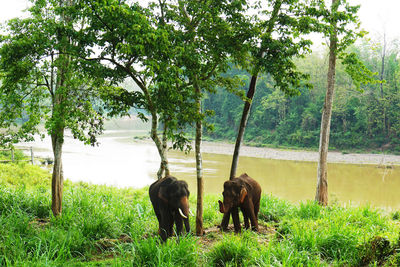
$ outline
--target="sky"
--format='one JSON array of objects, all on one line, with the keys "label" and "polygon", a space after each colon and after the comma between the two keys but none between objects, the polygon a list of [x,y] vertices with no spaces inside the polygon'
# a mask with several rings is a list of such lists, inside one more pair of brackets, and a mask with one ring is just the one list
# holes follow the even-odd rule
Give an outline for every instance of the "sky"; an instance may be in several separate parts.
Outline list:
[{"label": "sky", "polygon": [[[387,40],[400,39],[400,0],[348,0],[351,5],[361,5],[359,12],[359,16],[362,24],[362,28],[370,33],[369,37],[375,40],[378,40],[382,38],[384,32],[386,32]],[[27,8],[29,1],[27,0],[0,0],[0,24],[7,20],[15,17],[19,17],[23,16],[23,10]]]}]

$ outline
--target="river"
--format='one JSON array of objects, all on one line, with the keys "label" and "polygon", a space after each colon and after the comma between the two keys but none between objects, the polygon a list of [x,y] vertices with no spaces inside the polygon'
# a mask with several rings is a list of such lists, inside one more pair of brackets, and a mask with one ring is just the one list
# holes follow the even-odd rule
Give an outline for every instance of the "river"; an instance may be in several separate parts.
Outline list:
[{"label": "river", "polygon": [[[135,140],[131,137],[138,134],[145,134],[146,131],[112,130],[99,137],[100,145],[95,147],[87,146],[67,135],[63,151],[63,165],[65,178],[74,181],[81,181],[123,187],[131,187],[140,188],[152,183],[155,179],[159,164],[159,157],[156,149],[152,142]],[[328,167],[329,201],[347,205],[363,205],[367,204],[391,210],[400,208],[400,165],[395,165],[388,168],[383,168],[376,165],[358,164],[343,164],[331,163]],[[264,193],[273,195],[296,203],[314,198],[316,185],[316,177],[317,163],[300,161],[270,159],[242,156],[239,161],[238,174],[245,172],[260,183]],[[228,178],[231,161],[231,155],[203,153],[205,192],[210,193],[221,194],[223,187],[223,182]],[[196,193],[196,180],[195,161],[193,153],[188,155],[178,151],[169,151],[169,159],[172,175],[187,181],[191,192]],[[35,155],[41,157],[52,157],[50,140],[47,136],[43,141],[22,144],[26,146],[33,146]]]}]

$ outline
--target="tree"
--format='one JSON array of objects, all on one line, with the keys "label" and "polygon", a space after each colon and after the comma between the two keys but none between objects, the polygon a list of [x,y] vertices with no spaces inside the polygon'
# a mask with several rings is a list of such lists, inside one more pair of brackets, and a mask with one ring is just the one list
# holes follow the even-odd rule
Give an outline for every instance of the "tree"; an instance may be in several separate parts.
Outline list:
[{"label": "tree", "polygon": [[0,71],[2,81],[0,99],[0,128],[6,129],[0,136],[1,143],[11,145],[21,140],[30,141],[34,139],[34,135],[40,133],[38,127],[40,123],[44,121],[47,132],[51,137],[54,160],[52,179],[52,211],[55,216],[61,215],[62,209],[63,179],[62,151],[65,131],[69,129],[75,138],[92,145],[96,145],[96,136],[103,131],[103,112],[101,108],[101,102],[98,97],[99,89],[106,85],[103,80],[95,80],[81,72],[81,62],[68,55],[73,46],[69,33],[70,29],[77,25],[71,14],[67,12],[67,8],[71,5],[71,1],[36,1],[30,11],[30,17],[26,19],[14,19],[9,21],[7,26],[8,34],[1,37],[0,60]]},{"label": "tree", "polygon": [[[158,18],[156,13],[135,3],[131,4],[127,1],[112,0],[107,2],[82,0],[77,5],[82,19],[87,24],[75,34],[87,49],[79,51],[79,56],[90,62],[95,62],[100,69],[105,69],[111,73],[117,73],[132,80],[138,86],[139,91],[130,92],[123,88],[119,91],[126,97],[118,97],[108,96],[114,103],[113,107],[117,112],[119,103],[133,107],[137,109],[142,120],[147,120],[149,115],[151,119],[151,137],[155,144],[161,159],[160,167],[157,173],[159,179],[170,174],[167,156],[167,139],[172,140],[175,148],[183,149],[188,142],[184,134],[185,118],[186,112],[181,111],[186,108],[186,92],[176,85],[180,83],[180,69],[171,64],[170,56],[178,53],[177,48],[171,40],[162,17]],[[157,133],[161,124],[163,129],[162,134]],[[96,47],[100,51],[95,51],[92,47]]]},{"label": "tree", "polygon": [[[318,171],[317,175],[318,177],[317,190],[315,199],[322,205],[327,205],[328,199],[327,186],[327,155],[329,143],[330,124],[331,120],[332,108],[334,92],[335,76],[336,61],[337,43],[337,22],[332,22],[332,32],[330,33],[329,54],[329,58],[327,80],[327,89],[326,94],[325,101],[322,113],[320,136],[319,154],[318,167]],[[331,11],[333,12],[337,11],[340,1],[341,0],[332,0],[332,6]]]},{"label": "tree", "polygon": [[297,71],[293,60],[309,50],[311,41],[301,38],[301,34],[310,32],[314,23],[313,18],[302,11],[306,9],[304,3],[297,0],[269,0],[263,14],[267,16],[259,25],[259,31],[258,42],[253,45],[250,50],[251,65],[247,68],[251,76],[251,80],[249,85],[236,140],[232,162],[230,175],[230,179],[235,178],[238,161],[240,148],[247,122],[256,88],[257,79],[260,73],[269,73],[273,78],[275,87],[283,91],[288,95],[299,95],[298,88],[302,86],[311,87],[308,83],[302,83],[302,80],[306,80],[308,76]]},{"label": "tree", "polygon": [[[346,67],[346,70],[350,75],[358,88],[361,83],[365,84],[369,82],[374,82],[373,76],[375,75],[364,66],[354,53],[346,54],[345,49],[355,42],[358,37],[362,37],[364,33],[357,30],[359,26],[358,16],[355,16],[360,6],[351,6],[347,4],[346,0],[333,0],[329,11],[325,6],[324,0],[318,3],[319,9],[312,10],[315,15],[322,17],[321,29],[325,36],[329,38],[329,58],[327,78],[327,87],[324,105],[322,112],[320,136],[319,154],[317,174],[317,186],[315,200],[322,205],[327,205],[328,201],[327,164],[327,158],[329,143],[330,129],[335,83],[335,73],[337,57],[341,58]],[[355,25],[355,29],[351,28]]]},{"label": "tree", "polygon": [[247,7],[243,1],[231,1],[209,0],[201,2],[194,0],[178,0],[162,7],[165,20],[168,24],[176,46],[180,47],[181,52],[174,55],[173,63],[181,68],[181,88],[190,89],[193,95],[191,100],[194,104],[194,114],[190,117],[195,125],[196,132],[195,137],[195,147],[197,182],[197,198],[196,231],[198,235],[203,235],[203,182],[201,144],[203,129],[203,121],[208,112],[202,110],[202,100],[204,92],[214,92],[216,86],[223,86],[233,91],[238,82],[236,78],[226,77],[219,75],[228,69],[229,58],[243,58],[246,51],[243,47],[242,43],[253,37],[253,33],[249,30],[252,26],[243,14],[243,10]]},{"label": "tree", "polygon": [[[313,89],[300,88],[301,95],[292,97],[285,97],[284,93],[273,86],[274,82],[271,75],[263,74],[259,76],[255,95],[252,102],[251,114],[246,129],[244,140],[257,145],[273,145],[296,147],[314,148],[318,149],[320,133],[321,113],[326,92],[326,71],[328,67],[328,55],[327,50],[314,52],[306,57],[295,60],[298,70],[310,75],[310,81],[313,85]],[[332,109],[330,146],[346,151],[369,149],[383,149],[394,152],[400,149],[398,123],[400,118],[398,105],[399,95],[399,50],[396,42],[388,43],[388,47],[394,48],[387,51],[385,70],[384,83],[385,104],[387,112],[387,123],[390,134],[386,137],[382,128],[382,109],[378,102],[380,98],[379,86],[369,84],[361,86],[362,90],[357,89],[354,82],[345,70],[345,66],[339,58],[337,62],[334,101]],[[204,133],[210,138],[228,140],[235,140],[238,126],[243,107],[241,99],[225,90],[217,90],[217,94],[204,97],[204,109],[215,110],[215,116],[207,118],[207,123],[214,124],[214,131]],[[381,66],[379,45],[375,41],[366,43],[366,38],[363,43],[358,43],[348,48],[347,53],[355,53],[371,71],[378,72]],[[247,73],[243,70],[233,68],[223,75],[247,77]],[[249,80],[242,87],[244,91],[248,88]]]}]

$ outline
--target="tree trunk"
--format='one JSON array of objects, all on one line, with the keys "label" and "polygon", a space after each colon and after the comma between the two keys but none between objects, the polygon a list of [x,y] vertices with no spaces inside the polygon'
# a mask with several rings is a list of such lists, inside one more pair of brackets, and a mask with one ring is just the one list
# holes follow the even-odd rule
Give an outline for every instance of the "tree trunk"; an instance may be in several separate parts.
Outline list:
[{"label": "tree trunk", "polygon": [[201,91],[199,85],[195,83],[196,103],[197,109],[198,115],[199,113],[199,118],[196,123],[195,151],[196,159],[196,163],[197,185],[197,200],[196,223],[196,235],[200,236],[204,234],[203,225],[203,205],[204,185],[202,169],[202,156],[201,152],[202,130],[202,122],[200,116],[202,112],[201,107]]},{"label": "tree trunk", "polygon": [[251,77],[251,81],[249,87],[249,91],[248,89],[247,96],[248,100],[246,101],[245,102],[242,114],[242,116],[240,124],[238,131],[238,135],[236,141],[232,162],[230,175],[229,179],[231,180],[235,178],[238,162],[240,149],[248,119],[252,103],[253,98],[255,93],[257,77],[257,74]]},{"label": "tree trunk", "polygon": [[[169,175],[170,173],[169,169],[169,165],[167,157],[167,151],[166,146],[167,148],[166,132],[166,128],[164,128],[164,132],[163,141],[161,141],[159,137],[157,132],[158,124],[158,118],[155,107],[154,106],[149,93],[145,87],[141,87],[141,88],[145,96],[148,103],[148,110],[150,111],[151,115],[152,124],[151,127],[151,137],[154,142],[156,146],[161,160],[160,167],[157,173],[157,178],[160,179],[162,178],[162,174],[165,170],[165,175]],[[130,76],[133,77],[133,75]]]},{"label": "tree trunk", "polygon": [[52,211],[54,216],[59,216],[62,212],[62,207],[63,185],[63,181],[62,156],[62,152],[64,133],[64,129],[60,129],[51,135],[52,140],[52,144],[54,159],[52,178]]},{"label": "tree trunk", "polygon": [[387,131],[387,125],[386,120],[387,122],[386,114],[386,110],[384,96],[383,85],[384,75],[385,65],[386,45],[386,35],[384,32],[383,49],[382,47],[381,61],[381,65],[380,82],[381,80],[380,87],[380,101],[382,106],[383,118],[383,131],[386,136],[388,136]]},{"label": "tree trunk", "polygon": [[[64,113],[65,113],[63,102],[66,95],[66,90],[70,89],[67,84],[69,67],[70,63],[70,58],[67,54],[66,47],[61,45],[59,51],[59,56],[60,64],[57,69],[57,79],[54,93],[52,95],[52,121],[54,125],[51,131],[52,146],[54,159],[52,178],[52,211],[54,216],[60,216],[62,212],[63,183],[64,177],[63,178],[62,157],[62,151],[64,139],[65,121]],[[72,20],[69,16],[63,13],[61,19],[66,25]],[[72,0],[64,0],[60,2],[60,6],[72,6]],[[66,36],[60,35],[61,44],[71,42]]]},{"label": "tree trunk", "polygon": [[[321,125],[320,139],[319,150],[319,156],[317,174],[317,186],[315,199],[319,204],[324,205],[328,205],[328,191],[327,168],[327,159],[329,143],[332,108],[334,94],[335,76],[336,59],[337,45],[337,38],[336,25],[332,25],[334,26],[334,32],[331,34],[330,39],[329,62],[327,78],[327,90],[322,114]],[[332,7],[337,1],[339,0],[332,0]]]},{"label": "tree trunk", "polygon": [[153,114],[155,115],[152,115],[152,122],[151,135],[152,139],[156,145],[159,155],[161,160],[160,167],[157,173],[157,178],[161,180],[163,172],[165,171],[165,175],[169,175],[169,165],[167,157],[167,153],[166,146],[164,146],[157,133],[157,115]]},{"label": "tree trunk", "polygon": [[[245,102],[240,125],[238,131],[238,135],[236,141],[235,148],[232,161],[230,176],[229,178],[232,179],[235,177],[236,173],[239,155],[239,152],[244,133],[248,119],[249,114],[256,87],[257,76],[260,71],[260,66],[256,64],[251,80],[248,92],[246,97],[250,100]],[[279,13],[281,9],[282,4],[283,4],[281,0],[275,1],[271,16],[268,22],[266,29],[265,35],[271,35],[273,31],[276,22],[279,16]],[[261,46],[256,58],[263,57],[265,50],[264,52]]]},{"label": "tree trunk", "polygon": [[149,92],[145,83],[141,82],[135,75],[135,74],[128,69],[126,69],[128,74],[132,79],[139,87],[142,91],[147,102],[147,109],[150,113],[151,117],[151,131],[150,135],[155,144],[159,154],[161,160],[159,169],[157,173],[157,178],[161,180],[164,171],[166,176],[170,174],[169,165],[167,155],[167,147],[166,124],[164,130],[163,140],[160,140],[157,132],[158,124],[158,119],[157,112]]},{"label": "tree trunk", "polygon": [[[160,179],[163,177],[163,173],[165,173],[164,177],[170,175],[169,165],[167,155],[167,126],[164,122],[163,131],[163,135],[161,144],[158,144],[157,141],[158,136],[157,135],[157,126],[155,126],[156,128],[155,133],[156,139],[153,138],[153,139],[157,146],[161,160],[160,166],[158,171],[157,174],[157,178]],[[153,130],[152,132],[152,138],[154,135]]]}]

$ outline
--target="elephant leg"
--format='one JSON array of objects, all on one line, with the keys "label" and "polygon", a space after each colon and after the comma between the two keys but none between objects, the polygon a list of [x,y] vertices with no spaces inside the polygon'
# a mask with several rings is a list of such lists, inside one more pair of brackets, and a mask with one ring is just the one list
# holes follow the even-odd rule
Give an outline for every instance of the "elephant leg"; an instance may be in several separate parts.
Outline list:
[{"label": "elephant leg", "polygon": [[158,231],[159,235],[161,231],[161,223],[162,219],[161,218],[161,214],[158,208],[157,210],[156,207],[154,210],[156,214],[157,219],[159,223],[159,227]]},{"label": "elephant leg", "polygon": [[162,222],[160,225],[159,233],[162,240],[162,241],[166,241],[166,240],[168,237],[168,235],[166,227],[164,223]]},{"label": "elephant leg", "polygon": [[258,201],[254,203],[254,211],[256,219],[258,218],[259,209],[260,205],[260,200],[258,200]]},{"label": "elephant leg", "polygon": [[169,237],[173,236],[174,233],[173,228],[174,222],[174,218],[172,214],[170,213],[169,212],[168,228],[168,235]]},{"label": "elephant leg", "polygon": [[241,230],[240,222],[239,217],[239,212],[237,207],[233,207],[235,208],[232,208],[232,216],[234,225],[234,229],[236,233],[240,232]]},{"label": "elephant leg", "polygon": [[249,229],[250,227],[249,221],[248,212],[246,209],[241,207],[242,214],[243,214],[245,229]]},{"label": "elephant leg", "polygon": [[185,225],[186,233],[189,233],[190,232],[190,228],[189,219],[183,219]]},{"label": "elephant leg", "polygon": [[[254,206],[252,202],[250,201],[248,209],[248,213],[250,218],[252,230],[258,232],[258,220],[255,214]],[[257,212],[258,214],[258,211]]]},{"label": "elephant leg", "polygon": [[167,210],[161,210],[160,232],[160,235],[163,241],[167,241],[165,240],[172,235],[173,218],[169,211]]},{"label": "elephant leg", "polygon": [[231,212],[229,211],[225,213],[224,214],[221,224],[221,230],[223,231],[227,231],[230,218]]},{"label": "elephant leg", "polygon": [[180,235],[182,233],[183,227],[183,220],[179,213],[177,211],[175,214],[176,233],[178,235]]}]

